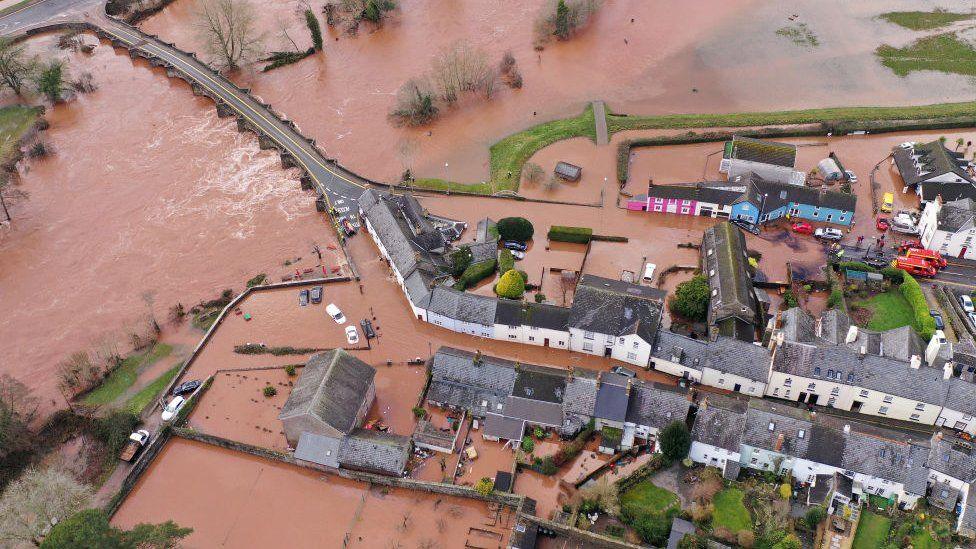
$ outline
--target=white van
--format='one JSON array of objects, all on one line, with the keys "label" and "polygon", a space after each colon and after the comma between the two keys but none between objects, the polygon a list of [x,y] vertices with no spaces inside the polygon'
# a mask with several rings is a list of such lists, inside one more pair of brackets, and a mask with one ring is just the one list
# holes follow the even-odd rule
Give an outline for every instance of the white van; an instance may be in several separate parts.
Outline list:
[{"label": "white van", "polygon": [[656,268],[656,264],[650,263],[646,263],[644,270],[643,277],[643,281],[650,283],[653,282],[655,272]]}]

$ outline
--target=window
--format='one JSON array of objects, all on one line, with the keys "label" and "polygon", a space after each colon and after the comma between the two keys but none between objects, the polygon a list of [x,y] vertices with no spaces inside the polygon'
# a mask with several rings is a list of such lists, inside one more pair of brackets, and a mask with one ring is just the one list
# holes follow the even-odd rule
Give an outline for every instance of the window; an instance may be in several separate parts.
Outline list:
[{"label": "window", "polygon": [[[638,349],[639,345],[639,343],[638,341],[634,341],[632,347],[634,350]],[[623,341],[620,342],[623,343]]]},{"label": "window", "polygon": [[779,388],[777,387],[778,388],[774,388],[773,392],[773,396],[777,396],[779,392]]},{"label": "window", "polygon": [[724,378],[720,378],[718,381],[719,386],[720,385],[724,385],[725,381]]},{"label": "window", "polygon": [[880,458],[884,458],[886,454],[886,450],[887,449],[883,448],[879,450],[879,456]]},{"label": "window", "polygon": [[498,411],[503,409],[503,403],[498,403],[496,407]]},{"label": "window", "polygon": [[852,373],[848,373],[847,379],[848,383],[853,383],[855,378],[854,374]]},{"label": "window", "polygon": [[890,403],[893,401],[893,397],[890,395],[886,395],[883,400],[884,403]]},{"label": "window", "polygon": [[708,249],[706,254],[707,256],[711,256],[713,254],[714,250],[712,249]]},{"label": "window", "polygon": [[535,341],[535,337],[533,336],[529,336],[528,339],[528,341],[533,342]]},{"label": "window", "polygon": [[953,428],[957,430],[965,430],[967,426],[967,423],[960,421],[956,421],[953,427]]},{"label": "window", "polygon": [[868,397],[869,393],[869,391],[867,390],[861,390],[860,392],[860,396],[863,397]]},{"label": "window", "polygon": [[587,352],[591,352],[593,351],[593,347],[592,343],[584,343],[582,349]]},{"label": "window", "polygon": [[831,391],[831,395],[836,396],[838,396],[840,391],[839,387],[834,387]]},{"label": "window", "polygon": [[831,222],[833,217],[833,214],[828,214],[826,220],[829,222]]},{"label": "window", "polygon": [[619,344],[624,344],[625,341],[623,337],[619,338]]},{"label": "window", "polygon": [[690,210],[688,207],[682,207],[681,209],[681,213],[684,214],[689,214]]},{"label": "window", "polygon": [[488,401],[486,400],[482,400],[481,403],[481,407],[487,407],[488,405]]},{"label": "window", "polygon": [[966,415],[963,416],[963,421],[967,421],[967,422],[972,420],[973,419],[972,416]]},{"label": "window", "polygon": [[535,326],[531,326],[530,329],[530,330],[535,331],[537,331],[539,328]]},{"label": "window", "polygon": [[653,209],[654,212],[662,212],[662,207],[660,204],[656,204]]},{"label": "window", "polygon": [[563,341],[559,341],[558,344],[560,346],[564,346],[565,344],[565,342]]},{"label": "window", "polygon": [[517,337],[517,335],[515,334],[509,334],[508,337],[510,339],[516,339]]},{"label": "window", "polygon": [[915,410],[918,411],[923,411],[925,406],[924,403],[919,403],[915,406]]},{"label": "window", "polygon": [[812,391],[816,390],[816,384],[814,383],[810,383],[808,386],[808,390],[811,391]]},{"label": "window", "polygon": [[800,429],[797,434],[798,438],[802,439],[805,438],[805,431],[804,429]]},{"label": "window", "polygon": [[919,421],[920,417],[920,415],[918,414],[913,414],[910,416],[910,420],[915,421]]},{"label": "window", "polygon": [[786,378],[784,382],[784,385],[788,387],[791,386],[792,380],[791,378]]},{"label": "window", "polygon": [[775,422],[769,422],[768,426],[768,430],[772,433],[775,429]]},{"label": "window", "polygon": [[755,458],[755,457],[751,459],[751,463],[753,464],[757,464],[758,460],[758,458]]},{"label": "window", "polygon": [[508,327],[510,330],[514,330],[518,328],[518,326],[516,325],[508,325]]},{"label": "window", "polygon": [[594,333],[589,331],[584,331],[584,336],[583,334],[584,339],[588,339],[590,340],[594,339]]},{"label": "window", "polygon": [[887,415],[888,409],[888,407],[886,406],[881,406],[878,413],[881,415]]},{"label": "window", "polygon": [[683,199],[682,202],[683,205],[689,205],[691,204],[691,200],[685,199]]},{"label": "window", "polygon": [[819,367],[815,367],[814,372],[814,374],[818,376],[821,375],[821,368]]},{"label": "window", "polygon": [[835,404],[837,399],[834,397],[830,397],[828,400],[827,405],[831,407]]},{"label": "window", "polygon": [[787,389],[785,392],[785,397],[789,397],[791,392],[790,389]]},{"label": "window", "polygon": [[717,296],[717,289],[713,289],[711,293],[712,297]]},{"label": "window", "polygon": [[829,378],[833,378],[834,376],[834,372],[832,369],[828,369],[827,377]]},{"label": "window", "polygon": [[630,352],[628,352],[627,355],[627,359],[630,360],[636,360],[637,356],[636,353]]}]

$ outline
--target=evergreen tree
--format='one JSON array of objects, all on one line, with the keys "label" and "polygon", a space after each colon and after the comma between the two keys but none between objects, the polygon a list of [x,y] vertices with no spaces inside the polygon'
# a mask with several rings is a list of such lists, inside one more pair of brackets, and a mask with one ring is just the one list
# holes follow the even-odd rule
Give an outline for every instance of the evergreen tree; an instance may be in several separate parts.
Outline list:
[{"label": "evergreen tree", "polygon": [[556,7],[555,26],[555,30],[554,34],[561,40],[567,40],[570,36],[570,32],[569,9],[564,0],[559,0]]},{"label": "evergreen tree", "polygon": [[313,41],[314,48],[320,52],[323,48],[323,39],[320,25],[315,13],[310,9],[305,10],[305,19]]}]

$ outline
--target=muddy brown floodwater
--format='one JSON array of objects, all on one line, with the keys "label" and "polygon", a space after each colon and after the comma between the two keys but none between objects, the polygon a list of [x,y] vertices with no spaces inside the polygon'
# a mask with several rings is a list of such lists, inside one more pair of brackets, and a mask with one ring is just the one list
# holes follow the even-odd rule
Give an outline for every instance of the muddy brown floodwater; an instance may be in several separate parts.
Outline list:
[{"label": "muddy brown floodwater", "polygon": [[514,516],[509,508],[494,513],[485,502],[457,497],[381,487],[344,479],[337,476],[259,458],[192,441],[173,438],[159,454],[112,519],[115,525],[127,528],[141,522],[157,522],[170,519],[183,526],[192,527],[195,531],[185,540],[188,547],[341,547],[386,548],[396,540],[405,547],[415,547],[427,541],[442,547],[506,547]]},{"label": "muddy brown floodwater", "polygon": [[[0,321],[0,339],[6,347],[0,371],[16,376],[36,390],[46,409],[52,406],[56,391],[56,364],[71,352],[92,348],[100,340],[120,341],[119,349],[125,352],[127,331],[144,329],[147,309],[143,294],[152,292],[156,317],[164,319],[170,306],[179,301],[189,305],[231,286],[239,292],[247,278],[264,271],[276,279],[286,258],[311,255],[311,243],[329,244],[329,228],[313,206],[314,197],[300,190],[295,171],[282,171],[276,154],[260,151],[254,136],[238,133],[232,121],[218,119],[210,101],[194,97],[186,84],[166,78],[164,73],[102,43],[92,56],[59,53],[69,57],[73,72],[91,71],[100,90],[47,110],[51,128],[42,136],[56,150],[52,157],[30,163],[19,186],[31,196],[12,205],[13,227],[0,235],[0,298],[4,312]],[[47,54],[56,52],[54,35],[30,40],[31,49]],[[200,333],[183,336],[180,342],[194,343]]]}]

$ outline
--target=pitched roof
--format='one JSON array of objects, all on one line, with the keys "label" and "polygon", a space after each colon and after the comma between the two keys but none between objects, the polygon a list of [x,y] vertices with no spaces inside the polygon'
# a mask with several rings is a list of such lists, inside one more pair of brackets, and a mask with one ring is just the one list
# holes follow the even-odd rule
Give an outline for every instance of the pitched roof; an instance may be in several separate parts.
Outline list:
[{"label": "pitched roof", "polygon": [[826,187],[816,188],[763,179],[759,174],[751,173],[736,176],[730,181],[747,185],[748,189],[746,195],[747,199],[757,207],[761,206],[764,212],[771,212],[788,205],[792,203],[832,209],[847,212],[854,212],[856,203],[856,196],[852,194],[826,190]]},{"label": "pitched roof", "polygon": [[341,446],[341,440],[338,438],[320,435],[308,432],[303,432],[300,436],[299,441],[294,453],[296,459],[310,462],[334,468],[339,468],[339,450]]},{"label": "pitched roof", "polygon": [[563,411],[560,403],[537,400],[509,395],[505,403],[503,413],[506,417],[521,419],[533,424],[561,427],[563,423]]},{"label": "pitched roof", "polygon": [[972,228],[976,222],[976,201],[968,197],[944,203],[937,214],[938,228],[944,231],[951,232],[956,232]]},{"label": "pitched roof", "polygon": [[674,386],[656,383],[635,383],[632,389],[626,416],[626,421],[638,425],[661,429],[676,421],[685,421],[691,404],[686,391]]},{"label": "pitched roof", "polygon": [[595,377],[591,375],[591,372],[583,370],[575,370],[572,378],[567,380],[563,402],[563,407],[565,412],[585,416],[592,416],[596,403],[597,390]]},{"label": "pitched roof", "polygon": [[705,352],[704,366],[722,372],[741,376],[756,381],[760,381],[764,383],[768,380],[771,361],[771,353],[769,349],[763,346],[728,337],[719,336],[715,341],[709,344]]},{"label": "pitched roof", "polygon": [[813,342],[816,337],[816,321],[814,317],[799,307],[794,307],[782,312],[780,316],[780,329],[784,336],[785,340],[797,342]]},{"label": "pitched roof", "polygon": [[949,434],[940,433],[934,434],[931,443],[931,448],[928,458],[928,467],[931,469],[967,483],[976,482],[976,451],[971,443]]},{"label": "pitched roof", "polygon": [[751,402],[746,414],[745,425],[741,443],[757,448],[797,457],[806,457],[813,434],[812,430],[813,422],[808,413],[803,410],[783,405],[777,405],[757,399]]},{"label": "pitched roof", "polygon": [[506,440],[521,440],[524,432],[525,420],[521,419],[493,413],[487,413],[484,426],[484,435]]},{"label": "pitched roof", "polygon": [[[478,415],[484,415],[487,411],[497,410],[497,404],[503,404],[506,397],[510,395],[515,383],[516,373],[514,367],[514,362],[494,357],[472,353],[449,347],[441,347],[436,352],[431,363],[431,380],[427,398],[433,401],[470,410]],[[483,401],[487,402],[487,406],[482,406]]]},{"label": "pitched roof", "polygon": [[972,416],[976,416],[976,383],[954,376],[948,380],[948,392],[944,404],[946,408]]},{"label": "pitched roof", "polygon": [[429,221],[422,219],[428,224],[412,225],[409,218],[417,213],[405,211],[405,205],[408,210],[412,201],[404,201],[383,193],[368,190],[359,198],[360,208],[397,270],[403,277],[407,277],[417,268],[433,275],[439,274],[446,267],[446,260],[435,250],[442,250],[445,245],[441,233],[429,225]]},{"label": "pitched roof", "polygon": [[601,383],[597,391],[595,407],[593,414],[595,418],[618,422],[623,422],[626,418],[630,394],[628,387],[609,383]]},{"label": "pitched roof", "polygon": [[755,322],[757,312],[752,283],[748,269],[745,241],[743,234],[728,222],[721,222],[704,231],[702,246],[702,258],[711,291],[709,309],[709,323],[715,324],[724,319],[734,317],[749,323]]},{"label": "pitched roof", "polygon": [[726,157],[741,160],[781,166],[791,168],[795,166],[796,158],[796,146],[791,144],[757,139],[741,136],[733,136],[730,147],[727,151]]},{"label": "pitched roof", "polygon": [[436,287],[431,291],[428,312],[441,315],[452,319],[487,326],[494,325],[497,304],[498,300],[494,298],[465,292],[441,285]]},{"label": "pitched roof", "polygon": [[523,325],[560,331],[567,331],[568,324],[571,308],[548,304],[532,303],[499,298],[495,314],[495,324],[513,326],[519,326]]},{"label": "pitched roof", "polygon": [[340,466],[345,468],[362,470],[399,476],[406,468],[412,448],[412,440],[408,437],[371,430],[357,429],[343,439],[339,459]]},{"label": "pitched roof", "polygon": [[281,420],[306,414],[316,417],[321,421],[344,433],[350,433],[356,426],[357,414],[364,402],[375,375],[375,369],[341,349],[337,349],[324,352],[313,356],[308,360],[279,415]]},{"label": "pitched roof", "polygon": [[591,332],[611,335],[615,337],[635,334],[648,343],[653,341],[660,322],[666,293],[655,288],[584,274],[580,279],[576,289],[568,321],[570,327]]},{"label": "pitched roof", "polygon": [[689,338],[660,328],[652,350],[651,356],[687,367],[699,371],[703,368],[708,342]]},{"label": "pitched roof", "polygon": [[893,156],[897,167],[906,185],[913,186],[923,183],[932,178],[948,174],[956,175],[957,183],[967,183],[972,184],[974,181],[964,168],[966,161],[962,155],[946,148],[939,139],[928,143],[918,144],[911,148],[899,148],[895,150]]},{"label": "pitched roof", "polygon": [[881,350],[883,355],[907,362],[911,360],[913,356],[924,357],[925,344],[910,325],[900,327],[881,332],[881,337],[882,345]]},{"label": "pitched roof", "polygon": [[738,453],[741,449],[740,445],[744,429],[747,406],[746,402],[737,399],[721,397],[717,395],[709,395],[706,400],[707,404],[702,405],[699,409],[691,432],[692,440]]},{"label": "pitched roof", "polygon": [[729,205],[739,199],[746,189],[745,185],[737,184],[731,184],[725,180],[716,182],[709,182],[689,184],[661,185],[650,184],[646,195],[655,198],[689,200],[700,202],[723,205]]},{"label": "pitched roof", "polygon": [[556,403],[562,403],[564,399],[568,372],[564,370],[537,366],[529,364],[520,364],[512,391],[514,396],[528,399]]},{"label": "pitched roof", "polygon": [[925,495],[928,473],[925,465],[929,449],[927,443],[896,435],[892,430],[878,428],[862,423],[851,423],[851,430],[846,435],[846,442],[841,466],[845,469],[887,480],[902,483],[906,491],[918,495]]}]

